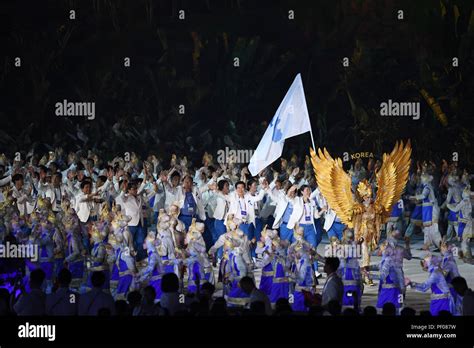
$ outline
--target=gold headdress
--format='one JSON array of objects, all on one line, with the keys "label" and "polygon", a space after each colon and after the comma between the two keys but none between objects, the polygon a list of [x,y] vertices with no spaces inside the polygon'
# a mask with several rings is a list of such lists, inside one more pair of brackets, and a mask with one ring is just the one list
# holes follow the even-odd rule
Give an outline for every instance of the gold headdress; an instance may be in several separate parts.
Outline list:
[{"label": "gold headdress", "polygon": [[365,198],[368,197],[368,198],[372,197],[372,188],[369,182],[365,179],[361,181],[360,181],[357,186],[357,191],[361,198]]},{"label": "gold headdress", "polygon": [[180,212],[179,204],[178,202],[174,202],[170,205],[169,210],[169,215],[176,218],[178,217]]},{"label": "gold headdress", "polygon": [[44,208],[45,206],[45,201],[42,197],[38,197],[37,200],[37,208],[40,209]]},{"label": "gold headdress", "polygon": [[446,236],[443,236],[440,243],[440,247],[439,247],[442,253],[444,252],[448,252],[452,253],[453,252],[453,248],[455,248],[455,246],[447,240]]},{"label": "gold headdress", "polygon": [[100,232],[96,225],[94,224],[92,224],[91,229],[91,239],[95,241],[101,241],[105,238],[104,237]]},{"label": "gold headdress", "polygon": [[330,244],[333,245],[339,245],[340,243],[339,239],[335,236],[332,236],[330,239]]},{"label": "gold headdress", "polygon": [[3,190],[3,196],[5,197],[4,201],[0,203],[0,210],[3,210],[10,206],[12,206],[14,202],[13,198],[11,194],[11,189],[9,188]]},{"label": "gold headdress", "polygon": [[297,243],[293,248],[294,252],[298,252],[302,250],[303,248],[303,243]]},{"label": "gold headdress", "polygon": [[203,157],[202,161],[204,165],[208,165],[212,164],[213,160],[213,156],[210,154],[206,152],[205,152],[203,156]]},{"label": "gold headdress", "polygon": [[425,261],[428,267],[433,266],[433,267],[437,267],[440,265],[441,261],[441,259],[437,256],[434,255],[429,252],[423,257],[423,261]]},{"label": "gold headdress", "polygon": [[188,230],[188,232],[186,236],[186,239],[188,243],[197,239],[201,236],[200,232],[199,232],[197,227],[196,218],[194,218],[193,217],[192,222]]},{"label": "gold headdress", "polygon": [[237,220],[238,219],[234,219],[234,215],[233,214],[229,214],[226,221],[225,221],[224,225],[226,226],[226,230],[229,231],[233,231],[238,228],[239,224]]},{"label": "gold headdress", "polygon": [[48,159],[46,155],[44,155],[40,160],[38,164],[41,165],[46,165],[48,161]]},{"label": "gold headdress", "polygon": [[195,230],[196,226],[196,218],[192,218],[192,221],[188,230],[189,232],[193,232]]},{"label": "gold headdress", "polygon": [[461,194],[463,199],[469,199],[471,195],[471,193],[470,186],[466,186],[462,192]]},{"label": "gold headdress", "polygon": [[49,151],[49,161],[55,161],[56,159],[56,155],[54,151]]},{"label": "gold headdress", "polygon": [[102,206],[100,215],[102,220],[108,219],[110,215],[110,211],[109,207],[107,203],[104,203]]},{"label": "gold headdress", "polygon": [[149,242],[154,243],[156,238],[156,236],[154,232],[150,231],[147,235],[145,239],[145,242]]},{"label": "gold headdress", "polygon": [[204,233],[205,229],[205,224],[201,222],[197,222],[195,225],[195,231],[202,235]]},{"label": "gold headdress", "polygon": [[158,221],[162,221],[161,220],[164,215],[166,215],[166,213],[165,209],[161,208],[160,210],[159,208],[158,217]]},{"label": "gold headdress", "polygon": [[380,244],[379,250],[380,250],[379,254],[381,255],[386,252],[385,251],[389,245],[388,241],[386,240]]},{"label": "gold headdress", "polygon": [[55,217],[54,213],[50,212],[48,215],[47,219],[50,223],[55,224],[56,222],[56,215]]},{"label": "gold headdress", "polygon": [[67,199],[62,199],[61,202],[61,207],[62,211],[66,212],[70,206],[70,201]]},{"label": "gold headdress", "polygon": [[110,233],[108,236],[108,244],[109,244],[113,247],[117,246],[118,244],[116,237],[114,233]]},{"label": "gold headdress", "polygon": [[297,224],[296,224],[294,228],[294,230],[293,234],[295,239],[302,239],[304,235],[304,229]]},{"label": "gold headdress", "polygon": [[115,216],[118,212],[120,212],[121,209],[119,204],[116,204],[115,199],[112,203],[112,212]]},{"label": "gold headdress", "polygon": [[137,155],[133,152],[132,151],[130,158],[130,162],[134,165],[136,165],[137,164],[139,160]]},{"label": "gold headdress", "polygon": [[354,235],[352,230],[348,229],[345,229],[343,232],[343,241],[346,242],[347,242],[353,239]]},{"label": "gold headdress", "polygon": [[173,167],[177,164],[177,158],[176,154],[173,153],[171,157],[171,159],[170,166]]},{"label": "gold headdress", "polygon": [[172,219],[172,226],[174,226],[174,230],[177,232],[182,233],[186,233],[186,228],[184,223],[180,220],[176,218],[177,219]]},{"label": "gold headdress", "polygon": [[274,238],[276,239],[272,240],[272,244],[273,248],[277,249],[281,247],[281,239],[279,238]]}]

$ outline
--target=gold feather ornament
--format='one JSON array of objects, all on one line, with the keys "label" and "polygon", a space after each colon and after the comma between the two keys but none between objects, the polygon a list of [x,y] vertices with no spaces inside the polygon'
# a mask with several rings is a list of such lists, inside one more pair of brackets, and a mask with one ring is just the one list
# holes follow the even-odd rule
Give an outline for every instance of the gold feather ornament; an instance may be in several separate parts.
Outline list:
[{"label": "gold feather ornament", "polygon": [[370,254],[377,246],[380,236],[380,228],[390,215],[394,204],[400,199],[407,183],[411,159],[411,144],[409,140],[407,143],[397,142],[391,153],[383,155],[383,164],[376,173],[376,179],[377,191],[374,200],[373,196],[372,187],[367,180],[360,181],[355,192],[351,191],[351,176],[344,171],[341,158],[332,158],[326,149],[318,149],[318,153],[310,148],[311,161],[319,189],[331,208],[348,228],[354,229],[355,240],[362,243],[362,266],[367,268],[370,264]]}]

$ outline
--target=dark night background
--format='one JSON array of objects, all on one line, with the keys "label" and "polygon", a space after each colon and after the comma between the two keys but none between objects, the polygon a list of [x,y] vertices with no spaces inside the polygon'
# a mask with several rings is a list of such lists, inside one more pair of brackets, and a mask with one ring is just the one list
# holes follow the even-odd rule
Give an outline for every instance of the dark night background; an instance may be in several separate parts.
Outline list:
[{"label": "dark night background", "polygon": [[[255,149],[266,127],[297,73],[301,72],[316,143],[328,147],[331,153],[372,151],[378,154],[391,149],[396,140],[411,138],[416,159],[450,160],[452,151],[459,152],[460,165],[474,167],[472,152],[474,100],[474,0],[329,0],[325,1],[207,0],[120,1],[116,0],[46,1],[2,0],[0,6],[0,152],[28,151],[33,147],[40,152],[59,145],[69,150],[96,149],[109,157],[132,150],[142,155],[154,152],[166,157],[175,152],[198,160],[206,150],[212,153],[227,146],[236,149]],[[54,104],[65,99],[72,101],[94,101],[96,105],[96,120],[54,116]],[[388,100],[421,102],[421,120],[415,121],[408,117],[379,117],[380,103]],[[311,138],[307,134],[287,141],[284,154],[306,154]],[[446,126],[420,93],[423,89],[438,103],[447,120]],[[349,68],[343,68],[341,59],[348,56],[352,62]],[[123,57],[131,57],[131,68],[123,67]],[[14,57],[22,57],[21,69],[14,66]],[[233,67],[233,57],[240,57],[240,68]],[[459,68],[452,67],[452,57],[459,57]],[[185,105],[186,115],[178,115],[179,104]],[[288,20],[288,10],[295,10],[295,20]],[[178,19],[179,9],[185,10],[185,21]],[[76,10],[76,20],[69,20],[70,9]],[[398,20],[396,12],[404,10],[404,20]]]}]

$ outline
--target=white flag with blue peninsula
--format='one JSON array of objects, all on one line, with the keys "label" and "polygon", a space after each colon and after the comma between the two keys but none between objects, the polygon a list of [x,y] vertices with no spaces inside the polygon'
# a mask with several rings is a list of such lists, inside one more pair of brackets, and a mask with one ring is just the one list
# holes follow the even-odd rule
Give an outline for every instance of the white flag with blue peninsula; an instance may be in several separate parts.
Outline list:
[{"label": "white flag with blue peninsula", "polygon": [[256,176],[262,170],[279,158],[282,154],[285,139],[307,132],[311,132],[311,127],[301,76],[302,75],[298,74],[290,87],[262,138],[250,161],[248,168],[252,176]]}]

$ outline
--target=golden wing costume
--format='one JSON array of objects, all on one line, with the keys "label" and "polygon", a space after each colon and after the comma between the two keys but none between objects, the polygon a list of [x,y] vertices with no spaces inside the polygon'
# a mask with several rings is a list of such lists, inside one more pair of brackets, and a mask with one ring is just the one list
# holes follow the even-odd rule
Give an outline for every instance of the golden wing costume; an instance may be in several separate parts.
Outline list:
[{"label": "golden wing costume", "polygon": [[383,163],[376,175],[377,194],[375,200],[372,199],[372,187],[366,179],[358,183],[356,192],[352,192],[350,175],[345,172],[340,158],[333,159],[326,149],[318,149],[318,154],[310,148],[311,161],[320,191],[327,201],[330,208],[334,210],[343,223],[354,230],[356,240],[362,241],[363,267],[368,267],[370,263],[370,252],[376,248],[380,237],[380,228],[390,215],[394,204],[399,200],[408,180],[408,174],[411,162],[411,144],[408,140],[406,144],[397,142],[391,153],[383,155]]}]

